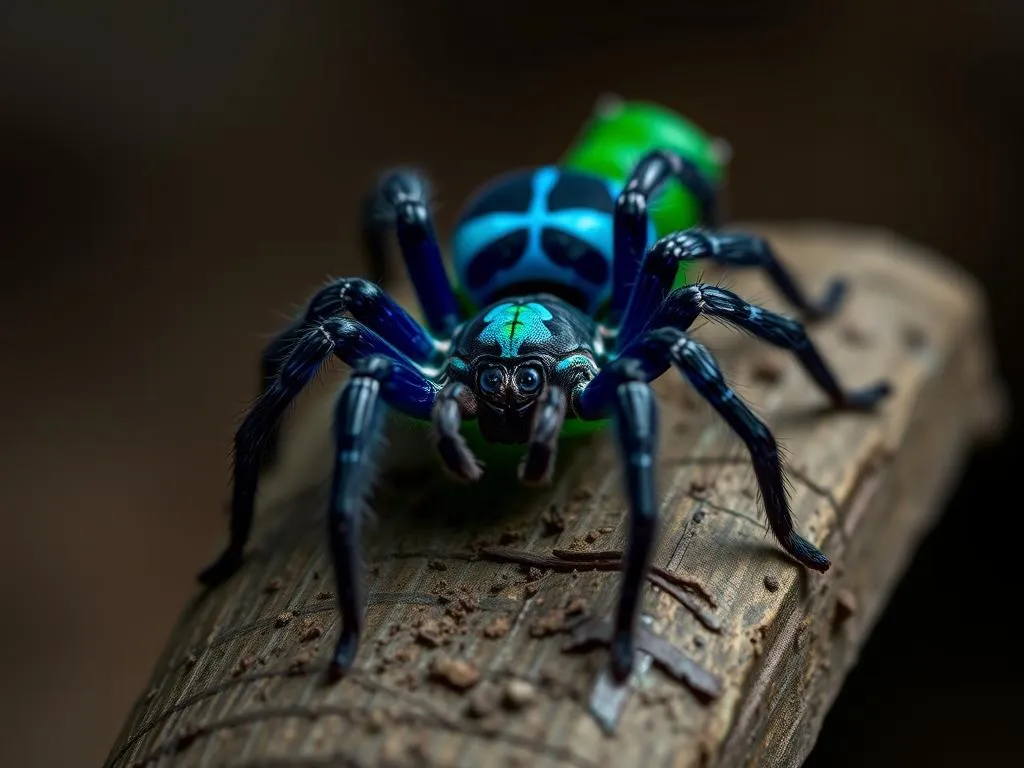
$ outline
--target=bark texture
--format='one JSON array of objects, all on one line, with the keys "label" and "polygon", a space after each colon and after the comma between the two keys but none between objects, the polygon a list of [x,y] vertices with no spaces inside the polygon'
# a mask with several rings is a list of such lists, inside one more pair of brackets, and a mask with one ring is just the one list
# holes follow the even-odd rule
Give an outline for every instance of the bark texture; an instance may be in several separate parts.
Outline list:
[{"label": "bark texture", "polygon": [[[441,479],[422,432],[393,434],[388,459],[400,466],[382,476],[367,544],[368,620],[355,670],[338,684],[326,683],[324,672],[337,628],[323,518],[329,462],[329,401],[321,396],[295,415],[282,465],[264,484],[257,529],[246,566],[226,584],[188,606],[111,753],[107,766],[604,766],[797,766],[812,747],[825,713],[921,538],[937,517],[970,447],[1002,423],[1000,390],[991,368],[983,298],[973,281],[932,254],[882,231],[821,226],[756,226],[813,291],[837,273],[851,278],[851,292],[839,317],[812,327],[812,335],[848,387],[890,377],[896,392],[874,415],[822,413],[825,400],[790,357],[741,334],[709,324],[696,334],[717,354],[730,379],[772,427],[787,452],[797,528],[831,556],[834,566],[825,576],[804,571],[783,556],[766,531],[747,452],[722,421],[671,371],[658,382],[662,419],[659,483],[662,502],[661,536],[646,597],[645,661],[624,694],[603,692],[604,648],[574,648],[583,629],[609,614],[618,596],[617,562],[627,531],[614,445],[599,434],[562,453],[554,485],[536,492],[517,487],[513,466],[491,465],[478,488],[456,487]],[[762,276],[751,272],[706,273],[752,300],[780,310],[783,306]],[[589,711],[593,702],[617,725],[609,735]],[[425,468],[401,467],[426,458]]]}]

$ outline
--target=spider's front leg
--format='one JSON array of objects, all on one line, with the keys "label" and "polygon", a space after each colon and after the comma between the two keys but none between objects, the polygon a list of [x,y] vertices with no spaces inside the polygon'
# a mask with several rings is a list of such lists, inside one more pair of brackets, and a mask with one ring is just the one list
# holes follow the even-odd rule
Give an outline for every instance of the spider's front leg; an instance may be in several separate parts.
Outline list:
[{"label": "spider's front leg", "polygon": [[421,370],[393,346],[363,325],[348,318],[335,317],[307,330],[299,339],[278,374],[253,405],[235,436],[234,472],[229,543],[219,559],[200,574],[200,581],[212,587],[228,578],[242,565],[244,549],[251,531],[258,480],[269,441],[275,433],[284,414],[297,396],[313,379],[331,357],[336,356],[351,366],[356,366],[371,358],[385,358],[391,361],[390,373],[382,395],[387,403],[402,412],[415,418],[428,419],[436,394],[436,386]]},{"label": "spider's front leg", "polygon": [[618,338],[620,346],[638,337],[649,324],[651,317],[672,290],[680,262],[709,259],[725,266],[758,267],[764,269],[782,295],[808,319],[820,319],[833,314],[842,302],[847,287],[842,279],[832,280],[823,298],[816,302],[809,299],[792,274],[780,262],[769,243],[761,237],[743,233],[717,234],[699,229],[690,229],[668,235],[654,243],[643,258],[643,263],[630,285],[631,289],[619,328]]},{"label": "spider's front leg", "polygon": [[635,641],[642,604],[642,592],[657,534],[657,510],[654,468],[656,461],[658,415],[654,394],[648,383],[650,379],[641,360],[622,358],[611,363],[588,385],[576,394],[577,411],[585,419],[601,419],[612,413],[620,456],[624,469],[625,488],[629,506],[629,533],[622,575],[621,589],[611,645],[611,672],[617,681],[624,682],[632,670],[635,648]]},{"label": "spider's front leg", "polygon": [[374,450],[381,442],[384,400],[388,395],[402,397],[400,381],[396,389],[394,377],[395,366],[389,357],[373,356],[356,365],[339,398],[335,416],[335,466],[328,519],[328,538],[335,574],[341,627],[330,666],[331,675],[338,676],[347,670],[355,659],[363,622],[364,602],[360,586],[362,581],[360,549],[362,512],[374,477]]}]

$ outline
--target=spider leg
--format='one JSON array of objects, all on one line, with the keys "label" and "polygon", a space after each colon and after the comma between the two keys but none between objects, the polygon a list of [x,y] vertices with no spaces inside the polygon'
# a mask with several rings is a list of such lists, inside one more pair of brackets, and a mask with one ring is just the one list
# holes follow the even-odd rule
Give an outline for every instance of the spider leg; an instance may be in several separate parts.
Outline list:
[{"label": "spider leg", "polygon": [[[266,347],[261,357],[261,391],[265,391],[273,385],[283,362],[304,334],[329,318],[347,314],[376,333],[408,359],[419,364],[430,364],[441,356],[441,347],[436,339],[429,333],[400,305],[376,284],[362,278],[355,277],[336,280],[321,288],[312,298],[302,316],[276,336]],[[276,456],[278,432],[276,427],[267,437],[268,445],[263,465],[268,466]]]},{"label": "spider leg", "polygon": [[460,431],[462,420],[475,414],[477,406],[472,392],[464,384],[453,382],[445,386],[439,394],[435,403],[432,416],[437,448],[445,468],[455,479],[467,482],[474,482],[482,476],[482,470],[478,461],[471,451]]},{"label": "spider leg", "polygon": [[840,383],[807,334],[803,324],[796,320],[748,303],[733,292],[709,284],[694,284],[673,291],[651,318],[650,327],[655,329],[667,326],[686,331],[700,314],[712,317],[743,329],[774,346],[793,352],[809,375],[828,396],[836,409],[868,409],[891,392],[891,384],[884,380],[857,390],[846,390]]},{"label": "spider leg", "polygon": [[775,439],[768,428],[728,385],[711,353],[677,328],[661,328],[650,332],[630,347],[627,357],[619,357],[574,395],[578,415],[585,419],[602,419],[613,413],[625,472],[626,488],[630,505],[630,534],[612,644],[611,671],[618,680],[625,681],[631,669],[636,627],[639,618],[644,577],[654,543],[656,522],[654,477],[656,415],[653,394],[647,384],[674,365],[727,422],[748,447],[771,531],[785,551],[804,566],[822,572],[830,568],[829,558],[794,530],[781,459]]},{"label": "spider leg", "polygon": [[219,559],[201,573],[198,579],[205,584],[213,586],[229,578],[241,565],[245,547],[251,531],[258,480],[266,449],[282,417],[296,397],[313,379],[331,357],[336,356],[352,367],[369,358],[384,357],[391,361],[391,372],[382,393],[385,402],[397,410],[415,418],[427,420],[436,395],[436,386],[420,369],[380,336],[350,318],[333,317],[308,330],[299,338],[276,378],[254,403],[235,436],[235,455],[229,543]]},{"label": "spider leg", "polygon": [[331,663],[331,672],[336,676],[347,670],[354,661],[363,624],[364,602],[361,589],[361,574],[360,539],[363,505],[374,478],[373,448],[380,443],[385,398],[392,381],[393,361],[385,356],[372,356],[358,363],[340,395],[335,414],[335,464],[328,522],[328,537],[335,574],[341,628]]},{"label": "spider leg", "polygon": [[385,232],[394,227],[403,260],[430,329],[437,334],[448,337],[463,317],[444,265],[431,214],[428,207],[428,189],[426,181],[414,170],[396,169],[385,173],[372,196],[363,206],[363,238],[370,255],[371,270],[387,275],[386,254],[384,240]]},{"label": "spider leg", "polygon": [[717,227],[717,189],[695,164],[668,150],[654,150],[641,158],[634,168],[616,202],[614,211],[613,284],[610,312],[612,322],[617,323],[629,301],[631,291],[642,265],[649,234],[648,204],[668,180],[675,178],[696,198],[701,210],[701,224],[710,227]]},{"label": "spider leg", "polygon": [[762,238],[747,234],[716,234],[698,229],[690,229],[668,235],[655,242],[647,252],[637,278],[628,284],[633,287],[619,327],[619,344],[624,345],[639,335],[649,324],[651,317],[672,289],[680,262],[707,258],[727,266],[756,266],[765,270],[780,292],[795,308],[810,319],[819,319],[831,315],[839,306],[846,290],[844,281],[836,278],[828,287],[823,298],[816,302],[809,299],[792,274],[781,264],[769,243]]},{"label": "spider leg", "polygon": [[[616,679],[623,682],[629,675],[633,664],[637,626],[641,611],[643,585],[656,539],[657,527],[657,508],[654,475],[655,456],[657,445],[657,406],[641,360],[620,358],[607,367],[582,391],[581,404],[585,418],[602,418],[610,411],[613,415],[617,442],[624,469],[625,488],[630,509],[628,542],[625,555],[620,594],[611,646],[611,672]],[[591,389],[603,376],[607,386]]]},{"label": "spider leg", "polygon": [[535,411],[527,451],[518,469],[518,476],[521,481],[528,484],[543,484],[549,482],[553,473],[558,441],[567,413],[567,400],[565,392],[558,386],[550,386],[544,390],[538,400]]}]

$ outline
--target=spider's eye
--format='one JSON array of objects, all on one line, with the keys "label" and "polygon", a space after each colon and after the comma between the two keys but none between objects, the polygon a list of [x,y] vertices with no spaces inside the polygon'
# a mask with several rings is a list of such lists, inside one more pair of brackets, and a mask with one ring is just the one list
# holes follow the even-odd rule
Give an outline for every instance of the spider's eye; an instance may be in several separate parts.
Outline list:
[{"label": "spider's eye", "polygon": [[528,366],[519,369],[516,375],[516,381],[519,391],[524,394],[531,394],[537,392],[540,388],[542,379],[540,374],[536,367]]},{"label": "spider's eye", "polygon": [[492,394],[498,391],[502,384],[504,379],[503,371],[497,367],[489,367],[482,371],[479,378],[479,384],[481,391],[487,394]]}]

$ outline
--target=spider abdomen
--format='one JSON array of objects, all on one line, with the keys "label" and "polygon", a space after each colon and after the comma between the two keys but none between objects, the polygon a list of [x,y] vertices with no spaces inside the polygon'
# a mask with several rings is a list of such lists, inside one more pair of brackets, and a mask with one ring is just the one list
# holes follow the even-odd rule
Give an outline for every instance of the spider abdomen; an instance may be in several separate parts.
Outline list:
[{"label": "spider abdomen", "polygon": [[[556,296],[590,314],[596,314],[607,301],[611,291],[614,207],[621,183],[595,175],[548,165],[501,176],[482,188],[467,205],[458,220],[452,243],[453,265],[462,288],[474,305],[481,307],[505,297],[543,291]],[[649,225],[649,243],[655,240],[654,224]]]}]

